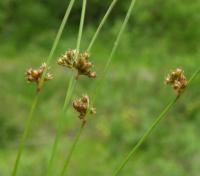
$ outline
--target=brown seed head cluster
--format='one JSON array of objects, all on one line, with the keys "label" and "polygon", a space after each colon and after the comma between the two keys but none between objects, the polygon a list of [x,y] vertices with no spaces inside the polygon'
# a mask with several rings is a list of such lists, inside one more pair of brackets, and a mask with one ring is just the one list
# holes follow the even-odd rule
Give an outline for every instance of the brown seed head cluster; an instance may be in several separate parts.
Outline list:
[{"label": "brown seed head cluster", "polygon": [[76,79],[78,79],[80,75],[85,75],[89,77],[90,78],[95,78],[96,76],[96,72],[90,70],[94,66],[89,60],[90,56],[88,52],[77,53],[76,50],[68,50],[65,54],[60,57],[57,62],[60,65],[65,66],[69,68],[73,68],[77,70],[77,75]]},{"label": "brown seed head cluster", "polygon": [[73,102],[73,106],[75,110],[79,113],[79,117],[82,121],[84,125],[86,122],[86,116],[88,112],[92,114],[96,114],[96,108],[92,107],[90,107],[89,97],[86,95],[83,96],[74,100]]},{"label": "brown seed head cluster", "polygon": [[182,91],[183,90],[184,90],[187,85],[187,81],[183,70],[179,68],[176,69],[172,71],[172,72],[168,74],[165,81],[166,83],[167,84],[172,86],[174,90],[176,90],[179,95]]},{"label": "brown seed head cluster", "polygon": [[[26,78],[28,82],[34,82],[38,85],[36,86],[39,86],[40,79],[42,78],[42,75],[47,66],[46,63],[43,63],[38,69],[34,69],[30,68],[26,71]],[[52,74],[51,74],[47,72],[44,78],[44,81],[48,81],[52,79],[53,79],[53,78]],[[39,90],[39,87],[37,87],[38,89],[36,90]]]},{"label": "brown seed head cluster", "polygon": [[61,65],[69,68],[73,68],[74,66],[75,58],[76,54],[76,50],[71,50],[71,49],[67,51],[66,52],[66,53],[60,57],[57,61],[58,65]]}]

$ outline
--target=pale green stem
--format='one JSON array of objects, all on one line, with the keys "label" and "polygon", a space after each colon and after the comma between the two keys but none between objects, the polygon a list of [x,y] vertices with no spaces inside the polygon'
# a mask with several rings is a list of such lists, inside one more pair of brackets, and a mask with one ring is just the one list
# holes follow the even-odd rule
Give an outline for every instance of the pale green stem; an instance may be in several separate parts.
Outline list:
[{"label": "pale green stem", "polygon": [[18,168],[22,153],[24,149],[25,143],[29,132],[33,117],[33,113],[36,107],[38,101],[39,95],[37,94],[34,99],[31,107],[30,112],[28,116],[26,121],[25,128],[21,137],[19,146],[17,155],[14,167],[12,174],[12,176],[16,176]]},{"label": "pale green stem", "polygon": [[74,140],[68,155],[66,159],[65,163],[60,176],[64,176],[66,172],[67,168],[69,164],[73,153],[78,142],[82,132],[84,128],[84,124],[82,124]]},{"label": "pale green stem", "polygon": [[[112,50],[109,58],[106,65],[103,73],[106,74],[107,71],[116,50],[120,40],[123,32],[124,32],[125,28],[127,25],[129,19],[131,15],[131,13],[135,3],[135,0],[133,0],[131,3],[130,7],[127,13],[124,21],[117,37]],[[114,6],[114,4],[117,2],[115,1],[111,4],[112,6],[112,7],[108,9],[107,15],[105,16],[100,24],[98,30],[97,28],[97,32],[96,32],[94,37],[91,42],[88,48],[88,50],[90,50],[92,45],[96,38],[99,33],[100,30],[102,26],[105,22],[105,21],[107,18],[110,12]],[[71,150],[69,155],[68,156],[63,170],[62,174],[63,174],[63,171],[65,174],[65,171],[67,168],[69,164],[70,159],[73,153],[75,148],[74,145],[76,145],[76,143],[77,143],[82,132],[82,130],[81,129],[79,136],[78,134],[78,138],[75,139],[73,144],[72,146],[72,150]],[[60,175],[62,176],[64,175]]]},{"label": "pale green stem", "polygon": [[132,11],[135,4],[135,1],[137,0],[132,0],[127,13],[124,20],[119,32],[117,36],[112,49],[109,57],[107,61],[102,74],[99,81],[96,86],[94,90],[92,103],[93,104],[98,94],[101,87],[102,83],[105,78],[107,73],[112,60],[113,60],[113,58],[118,46],[123,33],[126,27],[131,16]]},{"label": "pale green stem", "polygon": [[[166,115],[169,111],[175,104],[180,97],[180,95],[178,95],[175,99],[171,101],[159,115],[150,127],[144,134],[141,138],[128,154],[126,157],[115,171],[113,175],[111,176],[117,176],[122,170],[128,162],[133,156],[137,150],[151,134],[153,131],[164,117],[166,117]],[[189,81],[188,82],[188,87],[192,82],[196,77],[197,77],[200,72],[200,70],[197,70],[191,77]],[[182,91],[181,95],[183,93]]]},{"label": "pale green stem", "polygon": [[69,4],[63,19],[58,31],[52,47],[46,62],[47,66],[42,75],[42,76],[41,80],[39,84],[39,88],[41,89],[44,82],[44,79],[46,74],[48,70],[48,67],[52,59],[54,54],[59,42],[65,26],[66,24],[71,11],[74,4],[75,0],[71,0]]},{"label": "pale green stem", "polygon": [[[22,135],[16,159],[14,166],[13,173],[12,171],[12,176],[16,176],[22,153],[23,153],[25,143],[29,132],[33,116],[34,111],[38,101],[39,95],[40,95],[39,92],[35,95],[35,97],[32,104],[29,115],[27,119],[27,123],[26,123],[24,131]],[[58,45],[58,43],[63,32],[63,30],[67,21],[73,5],[75,0],[71,0],[61,24],[56,37],[54,41],[49,55],[46,62],[48,66],[53,57],[55,51]],[[46,76],[47,69],[45,69],[44,74],[43,72],[42,78],[39,84],[40,89],[41,88],[44,80],[45,74]]]},{"label": "pale green stem", "polygon": [[[47,176],[50,175],[51,175],[51,171],[53,166],[53,163],[56,153],[62,132],[62,126],[65,115],[67,110],[67,105],[69,104],[75,85],[76,81],[75,80],[73,74],[70,79],[70,83],[67,89],[66,94],[66,95],[62,111],[59,117],[58,127],[57,129],[55,138],[49,162],[47,170]],[[82,36],[84,22],[86,7],[86,0],[83,0],[81,16],[78,35],[77,42],[76,51],[76,58],[78,55],[78,53],[80,49],[80,45]]]},{"label": "pale green stem", "polygon": [[108,9],[106,13],[100,23],[94,35],[93,36],[93,37],[87,49],[87,50],[89,53],[91,49],[99,33],[107,19],[115,5],[118,0],[113,0]]},{"label": "pale green stem", "polygon": [[48,165],[47,170],[47,176],[52,174],[51,173],[53,167],[53,163],[56,153],[61,135],[63,129],[62,126],[64,122],[64,117],[66,113],[66,109],[70,101],[71,97],[72,94],[74,89],[75,83],[76,83],[74,78],[73,75],[72,75],[70,80],[64,103],[60,116],[57,128],[56,135],[52,149],[51,154]]}]

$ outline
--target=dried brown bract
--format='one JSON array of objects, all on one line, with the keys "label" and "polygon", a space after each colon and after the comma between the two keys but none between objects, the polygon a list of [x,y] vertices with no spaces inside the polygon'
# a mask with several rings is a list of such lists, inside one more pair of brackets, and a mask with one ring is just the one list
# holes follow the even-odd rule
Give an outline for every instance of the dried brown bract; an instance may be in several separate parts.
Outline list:
[{"label": "dried brown bract", "polygon": [[92,71],[91,70],[94,65],[89,61],[90,56],[88,52],[77,53],[76,50],[71,50],[70,48],[64,55],[60,57],[57,61],[58,64],[72,69],[73,67],[76,71],[77,69],[77,74],[76,79],[78,79],[80,75],[85,75],[89,77],[90,78],[95,78],[96,76],[96,72]]},{"label": "dried brown bract", "polygon": [[187,80],[184,74],[184,71],[182,69],[178,68],[172,71],[172,72],[168,74],[165,80],[166,84],[170,85],[172,86],[174,90],[176,90],[179,95],[186,87],[187,85]]},{"label": "dried brown bract", "polygon": [[83,96],[74,100],[73,102],[73,106],[75,110],[79,113],[79,117],[82,121],[84,125],[86,123],[86,119],[87,113],[94,114],[96,114],[96,108],[92,107],[90,107],[89,97],[86,95]]},{"label": "dried brown bract", "polygon": [[[34,69],[30,68],[26,71],[26,78],[28,82],[35,82],[37,85],[37,91],[39,91],[40,90],[39,85],[39,83],[42,77],[43,73],[47,66],[46,63],[43,63],[38,69]],[[51,74],[47,72],[44,78],[44,81],[48,81],[52,79],[53,79],[53,78],[52,74]]]}]

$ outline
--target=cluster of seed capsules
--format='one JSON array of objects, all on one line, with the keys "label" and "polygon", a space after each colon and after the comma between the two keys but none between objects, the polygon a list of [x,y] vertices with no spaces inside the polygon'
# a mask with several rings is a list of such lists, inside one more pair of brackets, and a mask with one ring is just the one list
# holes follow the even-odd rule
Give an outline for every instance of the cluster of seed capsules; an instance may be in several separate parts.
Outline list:
[{"label": "cluster of seed capsules", "polygon": [[77,72],[76,80],[77,79],[78,79],[80,75],[85,75],[89,77],[90,78],[96,78],[96,72],[95,72],[91,70],[93,66],[94,66],[90,60],[89,61],[90,56],[88,52],[84,52],[80,53],[75,50],[72,50],[70,49],[63,55],[58,59],[57,63],[62,66],[68,67],[68,68],[72,69],[74,68]]},{"label": "cluster of seed capsules", "polygon": [[[84,75],[90,78],[96,78],[96,72],[92,71],[92,69],[94,66],[90,60],[90,56],[88,52],[77,52],[76,50],[68,49],[62,56],[58,58],[57,63],[59,65],[72,69],[76,70],[77,73],[76,78],[78,80],[80,76],[80,75]],[[46,63],[44,63],[37,69],[35,69],[29,68],[26,73],[26,78],[28,82],[32,82],[36,83],[38,92],[40,91],[40,87],[39,86],[42,79],[43,77],[44,81],[47,81],[54,79],[53,78],[52,74],[48,72],[50,68],[48,67]],[[172,86],[175,91],[180,95],[180,94],[186,87],[188,83],[183,70],[179,68],[177,68],[169,73],[165,79],[165,83]],[[86,118],[88,114],[96,114],[96,108],[92,107],[91,108],[89,96],[87,95],[83,95],[83,96],[74,100],[72,105],[75,110],[79,113],[79,117],[83,124],[85,124],[87,119],[88,118]],[[45,74],[44,76],[42,75]]]},{"label": "cluster of seed capsules", "polygon": [[[50,69],[46,67],[48,66],[46,65],[48,64],[44,63],[37,69],[29,68],[26,72],[26,78],[28,82],[35,82],[37,85],[37,91],[39,91],[40,90],[39,85],[40,82],[43,74],[46,68],[47,70],[47,71]],[[47,72],[45,76],[44,77],[44,81],[48,81],[53,79],[53,75],[51,73]]]},{"label": "cluster of seed capsules", "polygon": [[[77,73],[76,78],[77,81],[79,79],[80,75],[84,75],[90,78],[96,78],[96,72],[95,72],[91,70],[94,66],[90,60],[90,56],[88,52],[77,52],[76,50],[68,49],[62,56],[58,58],[57,63],[59,65],[66,67],[70,69],[74,69]],[[38,69],[34,69],[30,68],[26,71],[26,77],[27,81],[32,83],[36,83],[37,87],[37,92],[41,91],[40,84],[41,80],[48,81],[53,79],[53,75],[52,74],[48,72],[50,68],[48,67],[46,63],[43,63]],[[87,123],[86,122],[86,116],[89,114],[96,114],[96,108],[92,107],[91,108],[89,97],[88,95],[83,95],[82,97],[78,98],[73,101],[73,108],[79,113],[79,117],[83,124]],[[44,76],[42,75],[45,74]]]},{"label": "cluster of seed capsules", "polygon": [[166,84],[171,85],[175,91],[179,94],[185,89],[188,83],[183,70],[179,68],[176,69],[170,72],[167,76],[165,80]]}]

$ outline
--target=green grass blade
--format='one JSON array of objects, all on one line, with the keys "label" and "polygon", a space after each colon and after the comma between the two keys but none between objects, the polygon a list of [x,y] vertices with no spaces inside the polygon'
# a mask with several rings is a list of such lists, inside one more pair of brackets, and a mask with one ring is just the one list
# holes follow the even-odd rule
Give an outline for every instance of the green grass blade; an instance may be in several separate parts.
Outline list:
[{"label": "green grass blade", "polygon": [[[152,133],[153,131],[164,117],[166,117],[166,115],[171,109],[175,104],[180,97],[181,96],[177,96],[176,98],[169,103],[159,115],[150,127],[144,134],[141,138],[128,154],[126,157],[115,171],[113,175],[113,176],[117,176],[122,170],[128,162],[133,156],[137,150],[144,142]],[[195,78],[197,77],[200,72],[200,69],[199,69],[192,75],[188,82],[188,86],[190,86],[190,85]]]}]

